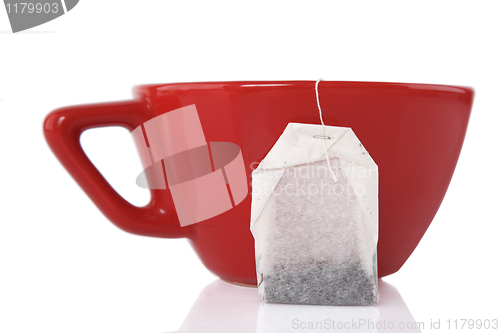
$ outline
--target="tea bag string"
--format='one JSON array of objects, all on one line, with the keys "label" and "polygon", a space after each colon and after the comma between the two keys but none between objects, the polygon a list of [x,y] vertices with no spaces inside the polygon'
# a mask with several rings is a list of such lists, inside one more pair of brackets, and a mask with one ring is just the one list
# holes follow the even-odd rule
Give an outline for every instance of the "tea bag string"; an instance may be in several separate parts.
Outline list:
[{"label": "tea bag string", "polygon": [[318,89],[319,83],[322,79],[318,79],[316,82],[315,87],[317,106],[318,106],[319,114],[322,126],[322,136],[316,136],[318,135],[312,136],[315,138],[322,139],[324,151],[329,170],[333,178],[334,182],[337,182],[338,179],[332,169],[328,153],[326,146],[326,141],[324,140],[330,140],[331,138],[325,134],[325,125],[323,120],[322,111],[320,104],[319,97],[319,93]]}]

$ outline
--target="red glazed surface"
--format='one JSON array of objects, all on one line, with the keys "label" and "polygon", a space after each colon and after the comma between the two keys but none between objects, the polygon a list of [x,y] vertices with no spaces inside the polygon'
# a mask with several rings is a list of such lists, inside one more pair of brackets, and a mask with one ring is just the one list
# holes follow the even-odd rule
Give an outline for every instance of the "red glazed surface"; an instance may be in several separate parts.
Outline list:
[{"label": "red glazed surface", "polygon": [[[135,99],[130,101],[60,108],[49,114],[44,122],[44,132],[48,143],[56,156],[98,207],[117,227],[134,234],[166,238],[187,237],[206,267],[215,274],[228,281],[245,284],[256,284],[253,238],[249,230],[251,194],[240,204],[219,216],[185,227],[180,227],[169,190],[152,190],[152,201],[145,207],[139,208],[130,204],[114,191],[85,155],[79,143],[80,134],[88,128],[119,125],[132,130],[146,121],[169,111],[195,103],[207,142],[234,142],[241,148],[249,183],[251,185],[251,172],[270,150],[289,122],[320,124],[315,98],[314,81],[285,81],[281,82],[234,82],[188,83],[141,86],[134,88]],[[415,248],[430,224],[440,205],[452,176],[464,139],[472,105],[473,91],[469,88],[449,86],[399,83],[345,82],[326,82],[320,82],[319,91],[324,120],[327,125],[351,127],[378,165],[380,186],[379,197],[380,212],[378,254],[379,278],[398,271]]]}]

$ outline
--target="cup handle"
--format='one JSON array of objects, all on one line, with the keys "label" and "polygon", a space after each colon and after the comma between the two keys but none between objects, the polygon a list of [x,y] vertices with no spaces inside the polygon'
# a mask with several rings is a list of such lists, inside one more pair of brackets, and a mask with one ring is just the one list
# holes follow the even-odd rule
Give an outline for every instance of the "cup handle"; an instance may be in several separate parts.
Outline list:
[{"label": "cup handle", "polygon": [[169,190],[151,190],[151,200],[145,207],[136,207],[125,200],[113,189],[88,158],[80,145],[80,136],[86,129],[111,126],[121,126],[131,131],[143,123],[151,112],[148,105],[144,101],[136,100],[66,107],[55,110],[46,117],[43,128],[46,141],[53,152],[62,164],[104,215],[118,227],[123,230],[133,234],[166,238],[172,238],[187,237],[190,233],[190,227],[181,227],[170,196]]}]

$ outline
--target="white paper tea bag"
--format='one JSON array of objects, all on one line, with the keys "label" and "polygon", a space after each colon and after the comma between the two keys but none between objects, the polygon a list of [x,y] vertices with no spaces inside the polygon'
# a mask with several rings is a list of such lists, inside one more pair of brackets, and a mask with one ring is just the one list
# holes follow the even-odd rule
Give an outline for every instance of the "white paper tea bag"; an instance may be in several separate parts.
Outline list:
[{"label": "white paper tea bag", "polygon": [[[377,274],[378,206],[378,167],[350,128],[293,123],[289,123],[284,132],[267,155],[252,174],[251,230],[255,239],[258,291],[264,301],[274,303],[316,304],[331,305],[373,305],[378,303]],[[329,164],[324,152],[328,152]]]}]

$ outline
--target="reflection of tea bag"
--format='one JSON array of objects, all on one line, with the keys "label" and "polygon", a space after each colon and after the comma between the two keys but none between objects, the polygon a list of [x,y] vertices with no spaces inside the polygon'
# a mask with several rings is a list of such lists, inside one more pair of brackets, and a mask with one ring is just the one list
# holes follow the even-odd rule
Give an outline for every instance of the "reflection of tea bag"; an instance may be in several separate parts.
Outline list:
[{"label": "reflection of tea bag", "polygon": [[258,311],[257,326],[256,333],[261,333],[302,332],[343,332],[376,333],[381,331],[377,329],[377,324],[380,320],[381,314],[375,306],[358,307],[342,306],[328,306],[312,307],[305,305],[290,305],[261,303]]},{"label": "reflection of tea bag", "polygon": [[[251,230],[255,239],[257,275],[260,296],[267,302],[282,303],[342,305],[372,305],[378,303],[376,246],[378,237],[378,168],[350,128],[290,123],[266,157],[252,174],[252,189]],[[327,164],[325,150],[329,159]]]}]

